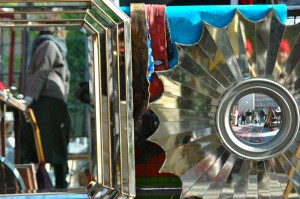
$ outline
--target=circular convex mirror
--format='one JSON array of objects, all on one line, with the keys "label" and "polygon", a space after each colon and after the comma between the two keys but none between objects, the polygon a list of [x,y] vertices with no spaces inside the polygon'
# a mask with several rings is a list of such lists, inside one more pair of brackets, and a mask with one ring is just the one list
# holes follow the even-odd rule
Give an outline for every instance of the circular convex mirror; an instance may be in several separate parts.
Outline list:
[{"label": "circular convex mirror", "polygon": [[276,156],[286,150],[286,149],[294,139],[298,131],[298,126],[299,116],[297,104],[289,91],[275,81],[259,78],[255,78],[242,81],[236,84],[224,94],[220,102],[217,112],[217,126],[220,137],[229,150],[241,157],[254,160],[261,160]]},{"label": "circular convex mirror", "polygon": [[261,93],[250,93],[238,99],[236,103],[233,104],[229,117],[230,125],[231,123],[232,130],[238,139],[248,144],[265,144],[271,142],[275,139],[279,132],[281,128],[283,119],[281,112],[281,108],[277,101],[271,97],[265,94]]}]

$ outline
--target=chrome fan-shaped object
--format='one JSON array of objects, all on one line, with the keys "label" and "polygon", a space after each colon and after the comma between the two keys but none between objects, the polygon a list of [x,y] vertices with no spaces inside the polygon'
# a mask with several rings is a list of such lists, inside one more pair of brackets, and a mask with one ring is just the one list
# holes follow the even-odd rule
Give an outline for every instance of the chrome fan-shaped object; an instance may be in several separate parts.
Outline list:
[{"label": "chrome fan-shaped object", "polygon": [[288,26],[281,23],[277,17],[275,12],[272,8],[267,15],[259,21],[251,21],[247,19],[237,10],[231,22],[225,28],[217,28],[203,22],[203,28],[200,40],[193,45],[177,44],[179,59],[178,63],[173,69],[157,73],[164,86],[164,92],[158,100],[150,104],[149,108],[158,115],[160,123],[156,132],[148,139],[162,147],[167,155],[160,172],[173,173],[181,178],[182,184],[181,198],[195,197],[204,198],[300,198],[300,153],[299,112],[298,108],[300,100],[300,62],[299,58],[300,52],[299,38],[300,24]]}]

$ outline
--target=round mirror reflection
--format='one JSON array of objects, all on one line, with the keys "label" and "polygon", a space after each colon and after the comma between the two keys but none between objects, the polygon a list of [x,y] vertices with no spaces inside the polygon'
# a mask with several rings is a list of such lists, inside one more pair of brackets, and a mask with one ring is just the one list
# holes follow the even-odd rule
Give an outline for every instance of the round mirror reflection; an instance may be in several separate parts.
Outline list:
[{"label": "round mirror reflection", "polygon": [[252,144],[262,144],[267,143],[273,140],[280,130],[282,123],[281,108],[275,100],[269,96],[261,93],[252,93],[242,97],[233,105],[230,117],[231,126],[234,133],[239,139],[247,143]]}]

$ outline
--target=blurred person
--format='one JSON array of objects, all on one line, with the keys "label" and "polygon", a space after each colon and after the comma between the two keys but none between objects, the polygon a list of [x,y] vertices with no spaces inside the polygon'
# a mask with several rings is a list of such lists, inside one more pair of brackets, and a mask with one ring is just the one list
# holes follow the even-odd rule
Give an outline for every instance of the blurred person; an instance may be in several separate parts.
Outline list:
[{"label": "blurred person", "polygon": [[232,115],[231,113],[233,123],[235,126],[239,126],[240,112],[238,109],[239,108],[235,105],[233,108]]},{"label": "blurred person", "polygon": [[252,122],[252,113],[251,109],[248,109],[245,114],[246,118],[246,123],[248,124]]},{"label": "blurred person", "polygon": [[[41,31],[33,43],[32,49],[31,60],[28,74],[24,101],[27,107],[32,109],[35,115],[40,131],[42,144],[46,163],[50,163],[54,169],[55,181],[55,188],[60,189],[64,189],[68,187],[66,176],[68,172],[67,157],[67,149],[69,140],[70,128],[70,120],[66,102],[68,97],[70,80],[70,73],[66,59],[67,49],[65,42],[67,32],[61,28],[51,28]],[[33,130],[29,123],[23,122],[22,124],[20,140],[21,144],[21,163],[26,163],[37,162],[37,155]]]},{"label": "blurred person", "polygon": [[259,122],[259,115],[255,110],[253,113],[253,118],[252,122],[256,124],[257,123]]},{"label": "blurred person", "polygon": [[249,72],[251,77],[256,77],[257,75],[256,70],[256,66],[252,58],[253,53],[253,49],[252,44],[249,38],[248,40],[247,38],[246,43],[246,59],[248,62],[248,66]]},{"label": "blurred person", "polygon": [[277,59],[275,65],[274,71],[274,75],[275,79],[278,79],[283,71],[283,69],[290,54],[290,50],[291,52],[289,41],[287,39],[283,38],[280,45],[279,52],[277,56]]},{"label": "blurred person", "polygon": [[265,112],[263,108],[262,107],[259,113],[259,126],[260,124],[265,122]]},{"label": "blurred person", "polygon": [[243,111],[241,115],[241,124],[245,124],[246,117],[244,111]]}]

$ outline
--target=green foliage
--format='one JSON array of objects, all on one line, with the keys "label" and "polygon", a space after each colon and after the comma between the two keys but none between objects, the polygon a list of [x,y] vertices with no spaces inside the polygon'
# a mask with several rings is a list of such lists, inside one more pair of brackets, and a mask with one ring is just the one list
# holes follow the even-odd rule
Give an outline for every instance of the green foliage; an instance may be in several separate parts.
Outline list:
[{"label": "green foliage", "polygon": [[[85,36],[81,34],[75,37],[70,37],[68,36],[66,43],[67,43],[68,51],[67,59],[71,73],[70,91],[72,92],[69,97],[68,102],[72,103],[76,102],[74,95],[75,90],[78,86],[80,82],[85,81],[85,73],[87,65],[86,63],[86,59]],[[77,33],[72,33],[75,34]]]}]

